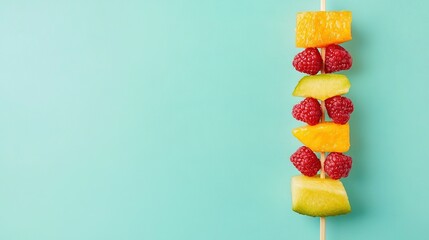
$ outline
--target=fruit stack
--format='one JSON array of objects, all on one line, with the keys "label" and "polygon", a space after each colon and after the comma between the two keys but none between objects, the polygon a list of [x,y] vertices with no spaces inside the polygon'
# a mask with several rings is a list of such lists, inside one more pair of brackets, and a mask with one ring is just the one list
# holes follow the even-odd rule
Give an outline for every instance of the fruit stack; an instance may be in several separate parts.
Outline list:
[{"label": "fruit stack", "polygon": [[[333,73],[350,69],[352,65],[352,58],[348,51],[338,44],[351,40],[351,25],[352,15],[350,11],[318,11],[314,12],[302,12],[297,14],[296,37],[296,46],[305,49],[296,55],[293,61],[293,65],[297,71],[307,74],[298,82],[292,96],[304,97],[302,101],[293,107],[292,114],[297,120],[305,122],[306,125],[293,129],[293,135],[304,145],[291,155],[290,159],[293,165],[303,174],[292,178],[291,184],[292,196],[292,209],[301,214],[317,217],[324,217],[350,213],[351,209],[345,188],[339,179],[347,177],[352,166],[352,158],[343,153],[348,152],[350,145],[349,126],[348,122],[353,111],[353,102],[343,95],[349,91],[350,83],[345,75]],[[325,122],[325,112],[330,117]]]}]

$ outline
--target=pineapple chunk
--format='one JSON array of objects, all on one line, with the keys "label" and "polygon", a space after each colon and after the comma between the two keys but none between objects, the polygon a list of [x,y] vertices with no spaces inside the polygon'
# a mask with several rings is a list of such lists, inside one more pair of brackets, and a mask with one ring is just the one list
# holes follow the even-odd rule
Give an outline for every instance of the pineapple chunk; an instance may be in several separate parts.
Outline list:
[{"label": "pineapple chunk", "polygon": [[349,123],[343,125],[330,122],[325,122],[312,126],[306,125],[293,129],[292,134],[299,140],[313,151],[318,152],[344,152],[349,151],[350,145]]},{"label": "pineapple chunk", "polygon": [[304,48],[313,47],[324,47],[330,44],[337,44],[348,41],[352,39],[351,29],[352,15],[351,11],[317,11],[315,12],[302,12],[297,14],[296,21],[296,46]]}]

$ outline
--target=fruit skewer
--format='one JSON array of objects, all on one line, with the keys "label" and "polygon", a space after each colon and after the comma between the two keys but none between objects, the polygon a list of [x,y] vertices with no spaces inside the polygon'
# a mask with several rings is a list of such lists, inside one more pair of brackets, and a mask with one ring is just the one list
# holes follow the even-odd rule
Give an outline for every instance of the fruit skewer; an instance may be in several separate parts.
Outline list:
[{"label": "fruit skewer", "polygon": [[[326,0],[320,0],[320,12],[302,12],[297,15],[296,40],[296,46],[306,48],[294,57],[293,64],[296,70],[314,76],[306,76],[301,79],[293,92],[293,96],[306,97],[303,101],[293,107],[292,114],[296,119],[307,123],[308,125],[293,129],[293,135],[304,144],[289,158],[293,164],[304,176],[294,176],[291,181],[292,199],[292,209],[301,214],[320,218],[320,240],[326,240],[326,217],[349,213],[351,209],[345,189],[339,179],[348,176],[352,163],[352,158],[342,153],[349,151],[350,144],[349,127],[348,121],[353,110],[353,105],[350,99],[341,96],[349,91],[350,83],[345,75],[331,73],[349,69],[352,64],[352,59],[349,53],[338,44],[351,40],[351,11],[326,11]],[[329,115],[332,121],[325,121],[325,114]],[[314,152],[320,152],[319,160]],[[316,175],[320,169],[320,176]]]}]

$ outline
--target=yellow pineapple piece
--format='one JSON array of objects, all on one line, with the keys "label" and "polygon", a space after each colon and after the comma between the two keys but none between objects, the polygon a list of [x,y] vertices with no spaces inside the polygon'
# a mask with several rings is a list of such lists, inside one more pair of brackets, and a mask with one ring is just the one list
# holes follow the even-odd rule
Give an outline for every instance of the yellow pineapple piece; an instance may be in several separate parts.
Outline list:
[{"label": "yellow pineapple piece", "polygon": [[293,129],[292,134],[306,146],[310,148],[313,152],[345,152],[349,150],[350,146],[350,140],[349,125],[348,123],[343,125],[330,122],[325,122],[312,126],[306,125]]},{"label": "yellow pineapple piece", "polygon": [[314,12],[302,12],[297,14],[296,21],[296,46],[304,48],[313,47],[324,47],[330,44],[337,44],[348,41],[352,39],[351,31],[352,13],[349,11],[316,11]]}]

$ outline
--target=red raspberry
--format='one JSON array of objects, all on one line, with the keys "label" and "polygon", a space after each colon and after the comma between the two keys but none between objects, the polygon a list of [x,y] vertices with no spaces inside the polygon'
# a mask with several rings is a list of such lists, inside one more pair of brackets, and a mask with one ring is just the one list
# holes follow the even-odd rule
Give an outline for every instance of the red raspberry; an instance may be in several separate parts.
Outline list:
[{"label": "red raspberry", "polygon": [[313,98],[305,98],[304,100],[297,104],[293,107],[292,112],[293,117],[300,121],[306,122],[307,124],[311,125],[315,125],[319,122],[322,115],[322,112],[321,107],[319,101]]},{"label": "red raspberry", "polygon": [[352,65],[352,59],[351,55],[347,52],[347,50],[342,47],[338,45],[333,44],[326,47],[325,60],[325,71],[326,73],[330,73],[350,69]]},{"label": "red raspberry", "polygon": [[319,52],[316,48],[306,48],[306,49],[299,53],[295,56],[293,61],[293,65],[297,71],[308,74],[313,75],[317,74],[322,68],[323,66],[323,61]]},{"label": "red raspberry", "polygon": [[327,112],[329,116],[335,123],[340,124],[345,124],[349,121],[350,117],[350,114],[353,112],[354,108],[353,104],[351,100],[345,97],[339,96],[335,96],[325,100],[325,104]]},{"label": "red raspberry", "polygon": [[327,174],[333,179],[337,179],[344,178],[348,176],[352,166],[352,158],[349,156],[345,155],[342,153],[335,152],[331,152],[327,157],[324,163],[324,169]]},{"label": "red raspberry", "polygon": [[303,175],[308,176],[313,176],[317,174],[321,167],[321,164],[315,153],[309,148],[305,146],[301,146],[295,153],[291,155],[290,160],[293,164]]}]

